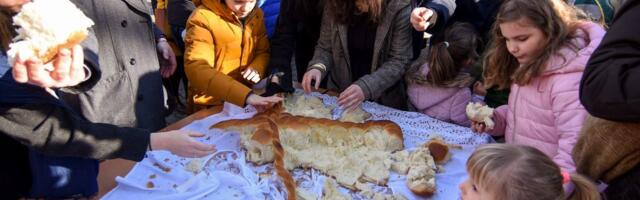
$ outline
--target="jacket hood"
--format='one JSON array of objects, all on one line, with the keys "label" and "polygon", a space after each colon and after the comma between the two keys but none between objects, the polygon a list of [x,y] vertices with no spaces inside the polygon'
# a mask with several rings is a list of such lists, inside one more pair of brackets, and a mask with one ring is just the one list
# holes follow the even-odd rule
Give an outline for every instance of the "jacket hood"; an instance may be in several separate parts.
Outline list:
[{"label": "jacket hood", "polygon": [[[201,5],[207,8],[218,15],[225,20],[229,21],[234,22],[238,21],[239,18],[234,14],[234,12],[223,3],[221,2],[224,0],[201,0],[198,2],[194,2],[197,6]],[[258,6],[257,1],[256,4],[253,9],[247,16],[246,18],[251,18],[256,13],[255,11]]]},{"label": "jacket hood", "polygon": [[600,44],[606,32],[600,25],[592,22],[582,22],[577,25],[577,30],[573,33],[568,45],[566,45],[559,50],[555,55],[551,56],[548,64],[549,68],[542,75],[560,74],[565,73],[580,72],[584,71],[588,60],[591,55]]}]

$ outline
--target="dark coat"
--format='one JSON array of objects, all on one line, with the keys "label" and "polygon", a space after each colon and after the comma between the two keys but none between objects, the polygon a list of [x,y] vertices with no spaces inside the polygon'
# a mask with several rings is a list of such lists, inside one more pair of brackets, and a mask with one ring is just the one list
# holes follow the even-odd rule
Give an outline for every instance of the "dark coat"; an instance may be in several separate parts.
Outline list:
[{"label": "dark coat", "polygon": [[601,118],[611,120],[640,122],[640,90],[637,89],[640,84],[640,48],[640,34],[638,34],[637,22],[640,21],[640,1],[629,1],[616,15],[613,23],[598,49],[592,54],[582,78],[580,92],[580,100],[588,112],[592,115]]},{"label": "dark coat", "polygon": [[412,44],[411,26],[408,22],[411,8],[409,0],[387,0],[383,15],[377,27],[370,73],[357,80],[352,80],[350,61],[347,43],[348,26],[334,21],[331,16],[331,10],[326,10],[323,20],[320,35],[313,59],[309,62],[310,66],[321,64],[325,66],[327,71],[323,73],[323,77],[328,76],[328,89],[341,92],[352,84],[356,84],[362,89],[366,100],[376,101],[381,104],[399,109],[407,109],[407,100],[403,77],[407,67],[412,57],[411,42]]},{"label": "dark coat", "polygon": [[271,49],[270,62],[268,66],[272,73],[279,72],[284,72],[282,84],[284,88],[292,89],[291,82],[293,79],[291,63],[293,55],[295,54],[295,62],[297,74],[297,80],[301,81],[308,64],[312,57],[319,37],[324,4],[325,0],[281,0],[280,5],[280,14],[278,18],[275,32],[271,40]]}]

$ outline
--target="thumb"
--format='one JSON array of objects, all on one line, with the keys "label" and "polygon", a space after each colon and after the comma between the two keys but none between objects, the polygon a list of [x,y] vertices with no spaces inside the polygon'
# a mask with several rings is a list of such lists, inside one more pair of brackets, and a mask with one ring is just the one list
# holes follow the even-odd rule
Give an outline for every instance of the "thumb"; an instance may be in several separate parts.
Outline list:
[{"label": "thumb", "polygon": [[188,132],[188,135],[191,137],[203,137],[204,135],[203,133],[195,132]]}]

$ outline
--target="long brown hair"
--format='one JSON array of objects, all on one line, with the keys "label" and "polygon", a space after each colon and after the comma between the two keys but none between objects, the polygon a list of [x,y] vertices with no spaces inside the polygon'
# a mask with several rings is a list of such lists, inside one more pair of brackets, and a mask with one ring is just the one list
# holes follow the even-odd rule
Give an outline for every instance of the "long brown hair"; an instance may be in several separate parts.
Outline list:
[{"label": "long brown hair", "polygon": [[8,49],[8,47],[12,39],[14,34],[14,30],[12,24],[12,19],[10,15],[4,12],[0,12],[0,50],[3,51],[3,55]]},{"label": "long brown hair", "polygon": [[[482,146],[475,150],[469,158],[466,165],[469,176],[475,185],[493,194],[495,198],[499,200],[520,199],[555,200],[566,200],[563,188],[563,178],[560,168],[547,156],[539,150],[532,147],[507,144],[489,144]],[[570,174],[570,181],[575,185],[575,189],[569,199],[580,200],[596,200],[601,198],[593,182],[581,175],[577,174]]]},{"label": "long brown hair", "polygon": [[337,22],[343,24],[347,24],[350,22],[351,14],[359,12],[364,13],[368,13],[369,17],[372,22],[378,22],[380,19],[383,12],[384,5],[387,0],[327,0],[328,2],[329,10],[332,14],[333,19]]},{"label": "long brown hair", "polygon": [[419,73],[423,60],[423,55],[412,65],[407,74],[407,80],[409,83],[428,84],[433,86],[448,87],[467,87],[467,81],[461,81],[459,75],[462,69],[468,65],[469,61],[473,61],[478,58],[477,47],[480,40],[475,30],[471,24],[467,23],[456,23],[446,30],[444,36],[444,41],[440,41],[429,47],[429,53],[426,59],[429,63],[429,72],[426,77]]},{"label": "long brown hair", "polygon": [[[568,5],[562,0],[506,0],[499,10],[491,32],[492,38],[483,63],[484,69],[484,78],[486,87],[496,86],[500,89],[508,88],[513,83],[524,85],[530,83],[532,79],[540,75],[546,68],[546,64],[550,57],[558,51],[562,46],[566,45],[568,40],[576,29],[576,25],[578,22],[577,14],[574,8]],[[542,31],[546,37],[546,48],[540,56],[530,63],[520,66],[515,57],[510,54],[507,48],[505,39],[501,32],[499,25],[503,23],[517,21],[524,18],[529,23]]]}]

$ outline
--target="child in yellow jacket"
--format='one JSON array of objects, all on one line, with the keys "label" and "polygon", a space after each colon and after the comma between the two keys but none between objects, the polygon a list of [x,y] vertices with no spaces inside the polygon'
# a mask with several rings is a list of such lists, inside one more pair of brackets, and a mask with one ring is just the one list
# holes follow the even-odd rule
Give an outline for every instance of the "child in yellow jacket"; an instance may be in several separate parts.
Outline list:
[{"label": "child in yellow jacket", "polygon": [[220,105],[225,101],[243,107],[248,104],[262,110],[279,102],[283,99],[275,96],[263,97],[253,93],[251,86],[264,78],[269,58],[269,45],[265,26],[263,22],[263,12],[256,6],[256,0],[201,0],[187,22],[187,33],[185,39],[185,71],[189,80],[189,102],[190,110],[194,111],[211,106]]}]

